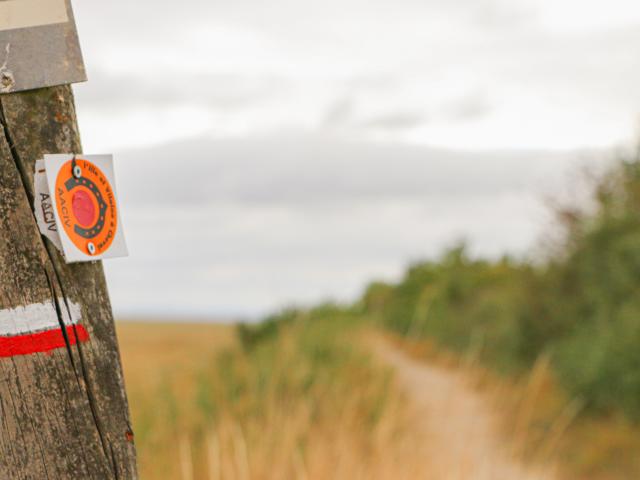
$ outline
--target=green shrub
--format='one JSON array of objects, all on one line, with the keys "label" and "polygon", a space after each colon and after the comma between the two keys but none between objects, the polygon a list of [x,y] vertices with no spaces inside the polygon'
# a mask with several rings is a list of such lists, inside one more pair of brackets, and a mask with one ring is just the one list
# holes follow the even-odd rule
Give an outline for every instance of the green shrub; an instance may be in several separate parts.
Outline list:
[{"label": "green shrub", "polygon": [[621,161],[596,183],[591,207],[587,209],[573,207],[557,212],[565,243],[545,261],[536,263],[504,259],[497,261],[470,259],[463,245],[453,248],[437,260],[413,265],[397,285],[374,283],[367,290],[360,303],[369,316],[399,334],[411,337],[432,337],[448,347],[464,352],[470,349],[479,350],[481,359],[502,371],[514,371],[532,365],[541,354],[551,354],[556,369],[565,386],[592,408],[605,411],[619,409],[640,420],[640,157],[636,157]]}]

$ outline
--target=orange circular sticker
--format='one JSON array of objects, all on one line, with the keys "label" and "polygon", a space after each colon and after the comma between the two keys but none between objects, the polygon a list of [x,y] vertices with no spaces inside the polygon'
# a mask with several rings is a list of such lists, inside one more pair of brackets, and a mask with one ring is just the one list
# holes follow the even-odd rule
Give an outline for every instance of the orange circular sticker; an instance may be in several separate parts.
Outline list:
[{"label": "orange circular sticker", "polygon": [[106,175],[92,162],[82,159],[74,159],[63,164],[58,173],[55,186],[57,211],[64,232],[78,249],[90,256],[96,256],[106,252],[111,245],[115,237],[118,225],[115,195]]}]

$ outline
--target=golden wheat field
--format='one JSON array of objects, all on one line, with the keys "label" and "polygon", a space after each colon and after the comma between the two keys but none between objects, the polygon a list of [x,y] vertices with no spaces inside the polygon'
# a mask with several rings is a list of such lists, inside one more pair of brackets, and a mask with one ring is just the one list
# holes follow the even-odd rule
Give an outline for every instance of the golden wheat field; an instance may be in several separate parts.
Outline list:
[{"label": "golden wheat field", "polygon": [[[205,325],[155,325],[119,324],[119,334],[133,418],[136,428],[142,478],[161,479],[407,478],[424,477],[424,462],[414,460],[420,455],[420,441],[410,434],[410,425],[404,399],[390,387],[388,371],[372,367],[366,359],[352,356],[351,350],[334,352],[320,350],[308,356],[301,353],[296,332],[278,339],[274,351],[264,352],[268,358],[253,360],[240,353],[230,327]],[[335,378],[322,377],[339,369]],[[202,391],[203,387],[211,391],[209,398]],[[338,359],[327,358],[337,353]]]},{"label": "golden wheat field", "polygon": [[373,331],[345,328],[337,321],[329,324],[295,325],[249,349],[240,344],[233,326],[198,324],[119,323],[118,328],[126,380],[136,434],[141,478],[154,480],[343,479],[541,480],[629,478],[638,432],[613,422],[577,421],[579,405],[562,394],[555,384],[543,358],[528,375],[516,381],[502,379],[475,364],[473,358],[454,356],[427,342],[405,342]]}]

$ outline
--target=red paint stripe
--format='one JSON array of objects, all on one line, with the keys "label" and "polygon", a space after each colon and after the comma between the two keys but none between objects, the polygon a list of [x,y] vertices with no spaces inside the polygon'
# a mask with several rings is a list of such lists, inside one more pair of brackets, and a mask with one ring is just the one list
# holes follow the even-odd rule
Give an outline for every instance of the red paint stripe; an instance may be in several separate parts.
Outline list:
[{"label": "red paint stripe", "polygon": [[[66,342],[61,328],[10,337],[0,337],[0,358],[4,358],[31,354],[43,352],[49,352],[57,349],[66,347]],[[86,342],[89,338],[88,332],[82,325],[66,326],[67,336],[70,344],[74,345],[80,342]]]}]

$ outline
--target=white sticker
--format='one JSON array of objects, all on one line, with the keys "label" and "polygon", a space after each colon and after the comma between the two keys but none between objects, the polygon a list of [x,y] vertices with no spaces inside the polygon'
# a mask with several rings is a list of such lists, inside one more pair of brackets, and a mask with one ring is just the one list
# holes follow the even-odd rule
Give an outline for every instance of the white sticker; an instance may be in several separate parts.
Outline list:
[{"label": "white sticker", "polygon": [[[60,155],[45,155],[44,162],[45,176],[60,245],[67,263],[92,261],[128,255],[117,198],[112,155],[83,155],[62,154]],[[47,231],[55,230],[46,220],[51,218],[42,214],[42,221],[38,221],[42,233],[49,238]],[[49,207],[41,202],[39,208],[44,211]],[[39,202],[36,198],[36,216]],[[39,182],[36,169],[36,183]]]},{"label": "white sticker", "polygon": [[5,0],[0,2],[0,31],[23,28],[41,26],[68,22],[68,17],[65,0]]}]

